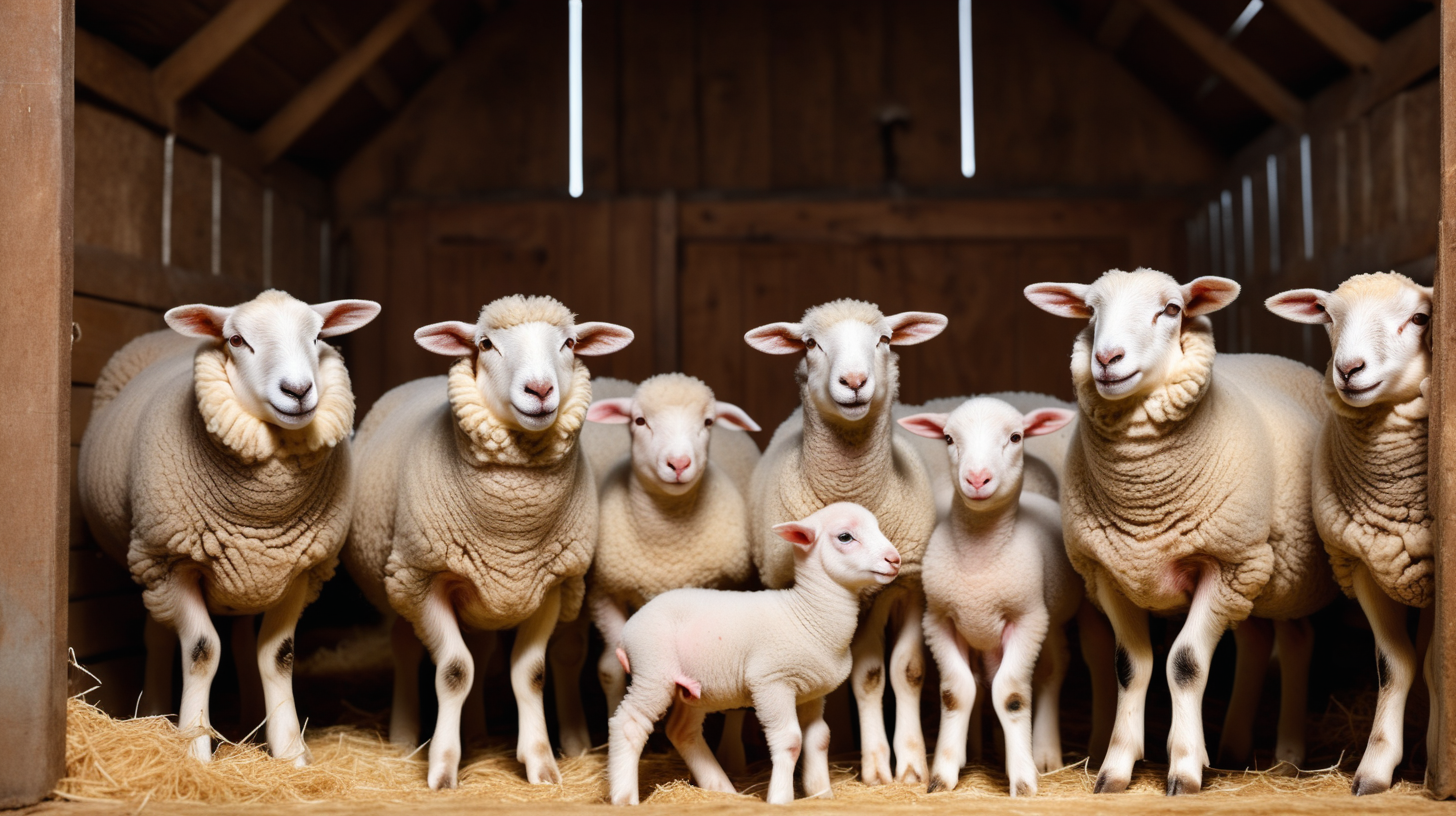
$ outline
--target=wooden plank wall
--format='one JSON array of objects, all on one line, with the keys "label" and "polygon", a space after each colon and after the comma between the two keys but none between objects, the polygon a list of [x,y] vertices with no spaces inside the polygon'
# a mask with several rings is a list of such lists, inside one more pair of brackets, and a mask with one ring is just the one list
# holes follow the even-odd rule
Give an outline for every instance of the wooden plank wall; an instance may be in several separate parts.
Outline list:
[{"label": "wooden plank wall", "polygon": [[[82,102],[75,111],[75,241],[74,316],[78,337],[72,348],[70,443],[72,478],[69,567],[69,641],[81,663],[103,682],[94,698],[112,713],[132,713],[141,681],[143,611],[139,593],[125,568],[98,550],[86,527],[74,486],[75,462],[89,415],[94,382],[110,356],[133,337],[165,327],[161,316],[170,307],[195,301],[227,306],[246,300],[269,284],[309,301],[322,299],[320,267],[323,213],[309,213],[303,205],[273,194],[272,248],[264,247],[264,186],[224,163],[219,169],[221,216],[217,241],[218,270],[213,274],[214,159],[178,142],[174,148],[170,264],[163,264],[164,135],[114,111]],[[72,690],[81,691],[95,684],[88,676],[72,673]]]}]

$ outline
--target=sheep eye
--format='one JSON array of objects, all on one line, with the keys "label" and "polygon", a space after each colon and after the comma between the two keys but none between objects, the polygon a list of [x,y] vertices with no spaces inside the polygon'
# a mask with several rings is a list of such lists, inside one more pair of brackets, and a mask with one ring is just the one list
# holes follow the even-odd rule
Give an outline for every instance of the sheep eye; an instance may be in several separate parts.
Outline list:
[{"label": "sheep eye", "polygon": [[882,345],[888,345],[890,342],[890,336],[881,336],[879,339],[879,343]]},{"label": "sheep eye", "polygon": [[1425,326],[1429,321],[1430,316],[1425,313],[1415,313],[1411,319],[1414,324],[1418,326]]},{"label": "sheep eye", "polygon": [[847,532],[841,532],[837,537],[838,541],[842,543],[847,543],[853,540],[852,535]]},{"label": "sheep eye", "polygon": [[230,345],[235,348],[240,348],[245,344],[241,335],[235,334],[229,340]]},{"label": "sheep eye", "polygon": [[1175,303],[1169,303],[1162,312],[1165,316],[1173,317],[1178,315],[1181,311],[1181,307]]},{"label": "sheep eye", "polygon": [[577,341],[573,338],[567,338],[564,345],[565,349],[574,349]]},{"label": "sheep eye", "polygon": [[494,346],[489,338],[482,338],[478,344],[481,351],[489,351]]},{"label": "sheep eye", "polygon": [[817,344],[815,340],[811,338],[805,340],[805,344],[808,349],[813,349],[817,347]]},{"label": "sheep eye", "polygon": [[646,424],[645,418],[640,416],[634,419],[634,423],[638,426],[645,426]]},{"label": "sheep eye", "polygon": [[714,419],[710,417],[710,418],[705,419],[705,427],[712,426],[714,423]]},{"label": "sheep eye", "polygon": [[945,442],[949,445],[953,444],[953,439],[948,433],[944,437]]},{"label": "sheep eye", "polygon": [[1022,440],[1022,433],[1013,433],[1010,438],[1012,443],[1020,443]]}]

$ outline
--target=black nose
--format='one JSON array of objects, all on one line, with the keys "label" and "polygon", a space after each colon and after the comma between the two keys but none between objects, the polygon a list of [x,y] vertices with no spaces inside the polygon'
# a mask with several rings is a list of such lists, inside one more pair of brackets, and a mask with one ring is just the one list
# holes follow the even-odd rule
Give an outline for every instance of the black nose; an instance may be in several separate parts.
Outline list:
[{"label": "black nose", "polygon": [[311,381],[299,384],[284,381],[280,383],[280,390],[284,393],[298,401],[302,401],[307,394],[311,392],[313,385]]}]

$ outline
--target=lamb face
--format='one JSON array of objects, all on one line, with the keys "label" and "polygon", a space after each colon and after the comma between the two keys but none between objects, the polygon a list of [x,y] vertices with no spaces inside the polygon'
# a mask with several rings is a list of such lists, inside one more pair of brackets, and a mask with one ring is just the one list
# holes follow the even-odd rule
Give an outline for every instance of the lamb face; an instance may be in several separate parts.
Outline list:
[{"label": "lamb face", "polygon": [[314,419],[321,389],[316,388],[322,339],[350,332],[369,323],[380,311],[380,304],[363,300],[340,300],[311,306],[280,291],[270,289],[248,303],[226,308],[197,304],[175,307],[164,315],[169,326],[184,336],[224,340],[227,376],[242,407],[255,418],[293,431],[304,427]]},{"label": "lamb face", "polygon": [[1394,272],[1359,275],[1349,279],[1333,292],[1311,289],[1292,290],[1267,299],[1266,306],[1274,313],[1295,322],[1325,325],[1334,353],[1328,373],[1330,384],[1343,402],[1357,408],[1380,403],[1406,403],[1421,394],[1420,386],[1430,372],[1431,340],[1432,288],[1418,285],[1405,276]]},{"label": "lamb face", "polygon": [[900,572],[901,559],[897,550],[881,532],[874,514],[857,504],[840,502],[825,507],[798,521],[781,523],[772,528],[775,533],[795,546],[796,576],[809,565],[811,560],[836,583],[853,591],[890,583]]},{"label": "lamb face", "polygon": [[1184,322],[1217,311],[1232,302],[1238,295],[1239,284],[1219,277],[1203,277],[1181,286],[1166,273],[1142,268],[1134,271],[1110,270],[1092,284],[1058,283],[1033,284],[1025,289],[1025,296],[1037,307],[1057,316],[1088,319],[1092,335],[1091,354],[1085,361],[1074,358],[1073,367],[1085,365],[1100,397],[1111,401],[1144,395],[1161,384],[1181,353],[1180,339]]}]

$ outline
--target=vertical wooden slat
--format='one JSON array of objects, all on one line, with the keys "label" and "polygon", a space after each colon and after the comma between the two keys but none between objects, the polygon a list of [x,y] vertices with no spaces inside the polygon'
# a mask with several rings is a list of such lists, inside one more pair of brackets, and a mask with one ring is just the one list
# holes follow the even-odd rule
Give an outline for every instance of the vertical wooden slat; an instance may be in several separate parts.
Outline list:
[{"label": "vertical wooden slat", "polygon": [[0,30],[5,32],[6,47],[0,49],[0,212],[0,275],[6,290],[0,301],[0,384],[0,518],[0,731],[0,809],[30,804],[47,795],[63,770],[67,678],[65,654],[67,545],[69,504],[69,403],[73,224],[72,220],[74,140],[73,5],[69,0],[31,0],[0,4]]},{"label": "vertical wooden slat", "polygon": [[770,185],[771,152],[770,77],[766,0],[704,0],[699,5],[699,78],[702,131],[702,184],[713,189],[767,190]]},{"label": "vertical wooden slat", "polygon": [[698,152],[699,139],[696,97],[694,30],[696,23],[693,4],[672,0],[639,0],[622,4],[620,57],[621,95],[620,99],[619,182],[624,189],[653,191],[695,188],[699,183]]},{"label": "vertical wooden slat", "polygon": [[680,370],[678,326],[679,303],[678,296],[678,212],[676,196],[670,192],[659,197],[656,207],[656,233],[653,274],[655,351],[654,360],[657,372],[667,372]]}]

